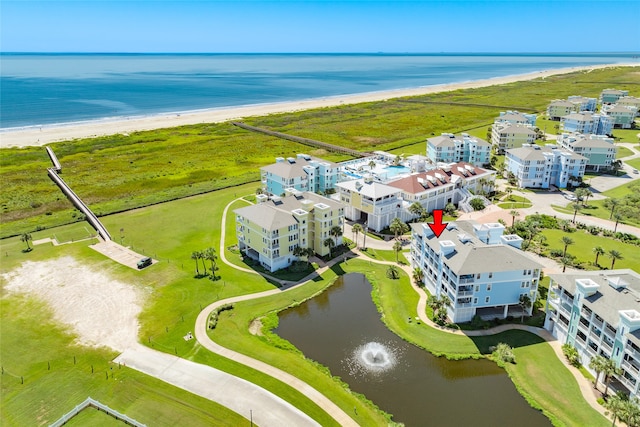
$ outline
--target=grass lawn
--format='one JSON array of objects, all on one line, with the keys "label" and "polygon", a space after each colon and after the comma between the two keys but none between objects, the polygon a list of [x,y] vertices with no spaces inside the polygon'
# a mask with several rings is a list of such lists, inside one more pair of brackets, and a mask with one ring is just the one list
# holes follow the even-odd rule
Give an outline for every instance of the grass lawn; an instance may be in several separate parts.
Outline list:
[{"label": "grass lawn", "polygon": [[640,129],[614,129],[612,133],[616,142],[624,142],[637,143],[639,139],[637,134],[640,133]]},{"label": "grass lawn", "polygon": [[640,158],[634,158],[636,159],[632,159],[625,162],[627,164],[635,169],[639,169],[640,167]]},{"label": "grass lawn", "polygon": [[[53,322],[50,308],[41,302],[29,297],[4,295],[0,302],[2,317],[2,345],[0,349],[0,359],[3,367],[1,404],[3,408],[0,423],[5,426],[39,425],[52,423],[89,396],[118,411],[148,425],[172,426],[177,425],[190,425],[199,426],[222,425],[234,426],[244,423],[246,419],[217,404],[133,370],[110,363],[117,354],[111,351],[78,346],[73,343],[74,337],[68,330]],[[74,425],[111,425],[112,418],[82,412]]]},{"label": "grass lawn", "polygon": [[[547,238],[546,242],[547,246],[542,254],[548,254],[550,250],[554,249],[563,251],[564,247],[562,240],[562,236],[569,236],[575,243],[567,248],[567,253],[575,255],[578,263],[590,264],[595,261],[595,254],[592,253],[592,249],[597,246],[601,246],[607,253],[610,250],[614,249],[620,252],[624,258],[615,262],[615,269],[629,268],[640,272],[640,251],[638,246],[598,236],[594,236],[589,233],[582,230],[577,230],[571,233],[567,233],[560,230],[543,230],[542,234]],[[612,260],[605,255],[600,256],[598,261],[600,266],[609,268]]]},{"label": "grass lawn", "polygon": [[630,156],[634,154],[631,150],[623,146],[617,146],[617,150],[616,157],[618,159],[625,157]]},{"label": "grass lawn", "polygon": [[530,200],[524,197],[511,194],[510,196],[504,197],[501,203],[498,203],[498,206],[504,209],[509,209],[528,208],[532,206],[532,204]]}]

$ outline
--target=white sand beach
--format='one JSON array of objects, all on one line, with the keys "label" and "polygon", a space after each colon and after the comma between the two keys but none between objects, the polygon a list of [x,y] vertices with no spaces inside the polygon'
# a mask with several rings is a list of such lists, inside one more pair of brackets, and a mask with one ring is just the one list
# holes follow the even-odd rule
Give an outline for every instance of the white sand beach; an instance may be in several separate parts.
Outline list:
[{"label": "white sand beach", "polygon": [[639,66],[639,63],[628,63],[565,68],[465,82],[428,86],[413,88],[328,97],[298,101],[193,111],[177,113],[102,120],[37,127],[13,128],[0,131],[0,148],[35,146],[40,146],[53,142],[84,138],[118,134],[195,124],[223,122],[247,117],[298,111],[310,109],[377,101],[401,97],[413,96],[464,89],[483,87],[528,80],[573,72],[624,66]]}]

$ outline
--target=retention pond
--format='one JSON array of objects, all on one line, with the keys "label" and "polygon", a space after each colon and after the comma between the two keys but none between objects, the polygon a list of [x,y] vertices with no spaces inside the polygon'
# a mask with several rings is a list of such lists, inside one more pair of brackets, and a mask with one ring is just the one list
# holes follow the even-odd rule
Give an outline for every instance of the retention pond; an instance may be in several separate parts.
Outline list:
[{"label": "retention pond", "polygon": [[297,307],[282,312],[276,333],[291,342],[307,356],[328,367],[334,375],[340,376],[355,391],[363,394],[387,412],[393,414],[395,420],[409,426],[486,426],[517,425],[521,427],[551,426],[551,422],[538,411],[531,408],[515,388],[503,369],[489,360],[474,360],[452,361],[437,357],[404,341],[387,329],[371,299],[371,285],[362,274],[348,274],[338,279],[336,284],[323,293]]}]

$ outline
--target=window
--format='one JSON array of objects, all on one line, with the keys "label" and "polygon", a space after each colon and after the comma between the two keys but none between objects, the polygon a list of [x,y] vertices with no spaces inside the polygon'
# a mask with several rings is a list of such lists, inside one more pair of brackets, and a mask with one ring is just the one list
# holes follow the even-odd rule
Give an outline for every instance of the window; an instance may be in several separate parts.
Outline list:
[{"label": "window", "polygon": [[473,304],[477,304],[478,302],[478,298],[474,298],[473,300]]},{"label": "window", "polygon": [[481,276],[479,272],[476,277],[476,279],[480,279],[480,275]]},{"label": "window", "polygon": [[488,284],[487,285],[487,291],[490,292],[492,287],[492,284],[490,283]]},{"label": "window", "polygon": [[493,273],[491,271],[488,275],[489,278],[492,278],[493,277]]},{"label": "window", "polygon": [[475,292],[479,292],[480,287],[479,285],[475,285]]},{"label": "window", "polygon": [[485,303],[489,303],[490,301],[490,297],[488,296],[486,297],[485,298]]}]

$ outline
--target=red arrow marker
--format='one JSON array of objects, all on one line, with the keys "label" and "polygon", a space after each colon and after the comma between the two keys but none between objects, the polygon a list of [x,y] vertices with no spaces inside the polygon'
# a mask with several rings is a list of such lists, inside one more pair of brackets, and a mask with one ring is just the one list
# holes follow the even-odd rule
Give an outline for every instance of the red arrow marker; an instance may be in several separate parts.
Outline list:
[{"label": "red arrow marker", "polygon": [[433,212],[434,222],[432,223],[428,223],[428,225],[437,237],[439,237],[442,233],[446,227],[447,223],[442,223],[442,219],[443,211],[441,210],[434,210]]}]

